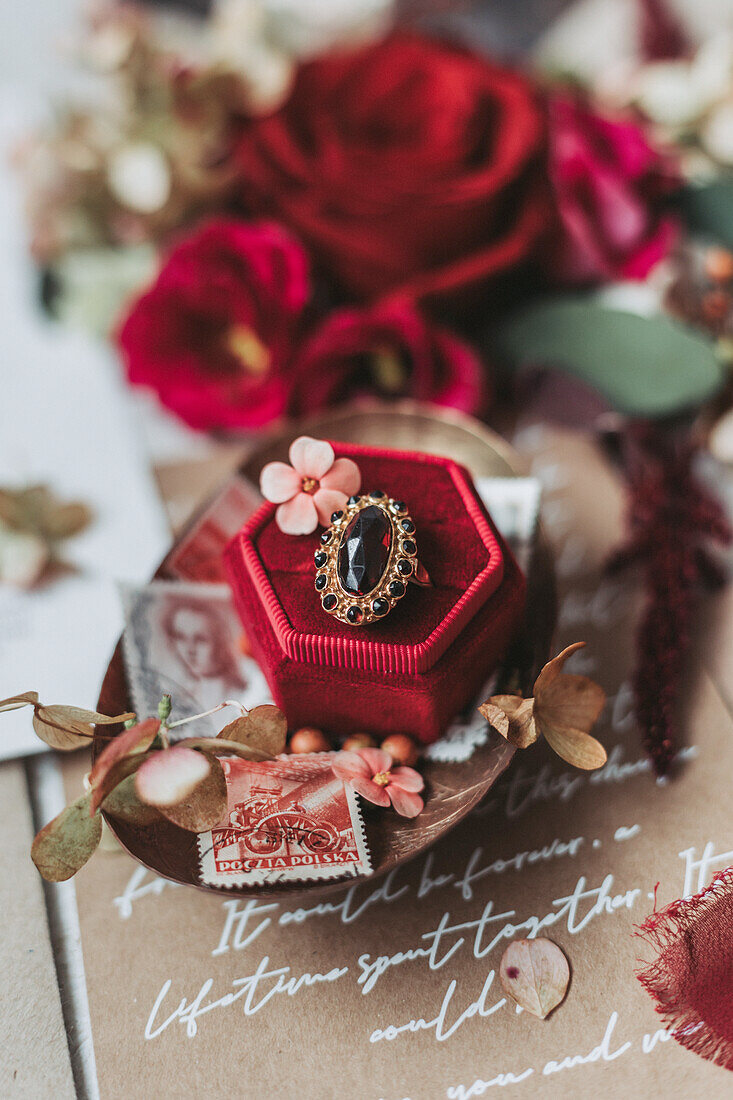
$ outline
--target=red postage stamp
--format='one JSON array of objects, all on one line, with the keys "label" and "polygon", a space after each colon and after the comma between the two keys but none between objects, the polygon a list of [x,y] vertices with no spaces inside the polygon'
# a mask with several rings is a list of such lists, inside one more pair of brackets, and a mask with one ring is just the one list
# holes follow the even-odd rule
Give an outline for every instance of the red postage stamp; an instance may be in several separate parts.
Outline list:
[{"label": "red postage stamp", "polygon": [[226,485],[184,536],[165,562],[165,567],[171,575],[183,580],[205,583],[226,583],[222,562],[224,547],[261,503],[262,499],[255,487],[243,478],[238,477]]},{"label": "red postage stamp", "polygon": [[355,791],[332,773],[330,752],[307,757],[290,756],[258,763],[230,757],[221,761],[226,778],[228,795],[227,819],[211,832],[200,834],[198,840],[202,881],[208,884],[229,886],[279,881],[325,879],[370,873],[371,867]]}]

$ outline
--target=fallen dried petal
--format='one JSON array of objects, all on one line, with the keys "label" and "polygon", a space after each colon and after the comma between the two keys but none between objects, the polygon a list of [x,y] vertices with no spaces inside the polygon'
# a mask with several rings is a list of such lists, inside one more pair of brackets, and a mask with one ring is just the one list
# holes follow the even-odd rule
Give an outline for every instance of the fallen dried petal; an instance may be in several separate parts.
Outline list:
[{"label": "fallen dried petal", "polygon": [[168,749],[153,753],[142,764],[136,773],[136,790],[141,802],[160,808],[174,806],[190,795],[210,772],[210,762],[204,755],[189,748],[178,745]]},{"label": "fallen dried petal", "polygon": [[599,741],[584,731],[560,726],[544,726],[543,731],[544,737],[553,750],[564,760],[574,766],[586,770],[593,770],[603,766],[607,759],[606,751]]},{"label": "fallen dried petal", "polygon": [[215,757],[209,761],[210,772],[185,800],[177,805],[160,807],[161,814],[174,824],[185,830],[197,833],[209,830],[226,819],[227,805],[227,793],[226,780],[221,765]]},{"label": "fallen dried petal", "polygon": [[86,863],[98,846],[102,835],[102,820],[100,814],[90,815],[90,791],[66,808],[37,834],[31,848],[32,859],[42,876],[48,881],[58,882],[68,880]]},{"label": "fallen dried petal", "polygon": [[543,1019],[564,999],[569,982],[570,974],[567,958],[558,946],[548,939],[541,938],[532,940],[523,939],[512,942],[505,951],[500,962],[499,975],[503,990],[525,1010]]},{"label": "fallen dried petal", "polygon": [[239,718],[222,729],[218,737],[222,739],[248,745],[272,756],[279,754],[284,750],[287,734],[287,721],[284,714],[274,705],[265,704],[254,708],[245,716]]}]

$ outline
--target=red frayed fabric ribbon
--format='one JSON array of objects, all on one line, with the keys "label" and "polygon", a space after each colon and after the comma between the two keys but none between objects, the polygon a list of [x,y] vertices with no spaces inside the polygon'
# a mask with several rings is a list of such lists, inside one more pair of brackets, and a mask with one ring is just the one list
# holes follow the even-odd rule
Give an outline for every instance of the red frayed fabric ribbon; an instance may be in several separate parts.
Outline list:
[{"label": "red frayed fabric ribbon", "polygon": [[700,1056],[733,1071],[733,866],[715,876],[710,885],[702,892],[692,897],[674,901],[664,909],[654,913],[638,928],[637,933],[659,951],[656,960],[637,972],[637,977],[656,1003],[656,1008],[676,1041]]}]

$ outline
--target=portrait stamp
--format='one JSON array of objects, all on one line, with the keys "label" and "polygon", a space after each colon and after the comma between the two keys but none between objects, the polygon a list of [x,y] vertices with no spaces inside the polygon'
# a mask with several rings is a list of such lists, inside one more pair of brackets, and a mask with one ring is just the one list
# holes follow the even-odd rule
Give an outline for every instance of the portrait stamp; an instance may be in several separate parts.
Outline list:
[{"label": "portrait stamp", "polygon": [[227,582],[222,562],[223,552],[227,544],[261,503],[263,499],[256,488],[243,477],[237,477],[228,482],[206,509],[201,513],[171,552],[164,562],[164,570],[173,577],[181,580],[201,583],[220,584]]},{"label": "portrait stamp", "polygon": [[223,886],[349,877],[372,872],[356,793],[334,774],[331,767],[331,752],[302,757],[293,756],[257,763],[237,758],[226,758],[221,761],[226,777],[228,798],[227,817],[218,827],[198,837],[201,878],[204,883]]},{"label": "portrait stamp", "polygon": [[[209,709],[228,699],[237,701],[249,708],[271,701],[268,686],[257,663],[242,652],[240,644],[242,629],[227,587],[159,581],[140,588],[123,586],[121,590],[125,616],[123,642],[124,658],[134,706],[139,717],[156,714],[161,694],[172,695],[172,721],[193,716]],[[181,728],[180,736],[215,736],[226,721],[220,713]]]}]

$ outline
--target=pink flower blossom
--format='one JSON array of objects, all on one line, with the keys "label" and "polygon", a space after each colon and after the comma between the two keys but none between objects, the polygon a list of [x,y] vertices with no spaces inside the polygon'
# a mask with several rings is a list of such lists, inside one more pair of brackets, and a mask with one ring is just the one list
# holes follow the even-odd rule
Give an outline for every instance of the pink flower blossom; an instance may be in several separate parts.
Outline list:
[{"label": "pink flower blossom", "polygon": [[373,748],[365,748],[352,751],[342,751],[334,757],[333,770],[337,776],[350,784],[356,792],[374,804],[386,807],[391,803],[397,813],[406,817],[415,817],[422,811],[424,803],[418,792],[424,788],[423,778],[412,768],[403,766],[393,767],[392,757],[384,750]]},{"label": "pink flower blossom", "polygon": [[296,535],[313,533],[319,523],[328,527],[333,512],[344,508],[349,496],[358,492],[361,484],[361,475],[358,467],[352,460],[345,458],[336,459],[331,443],[302,435],[292,443],[288,454],[292,465],[281,462],[270,462],[261,471],[260,488],[265,499],[280,505],[276,513],[276,523],[285,534]]}]

